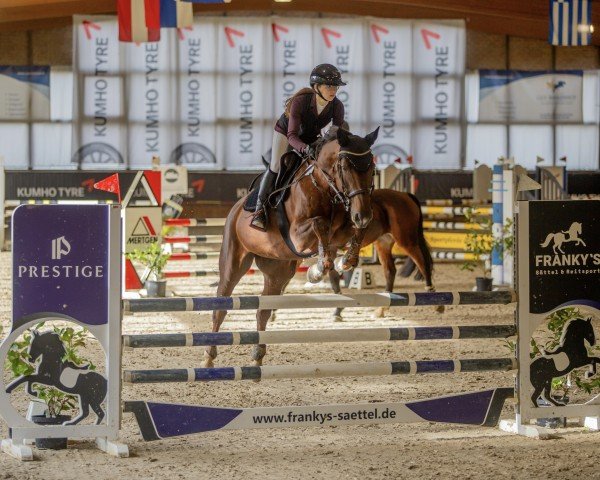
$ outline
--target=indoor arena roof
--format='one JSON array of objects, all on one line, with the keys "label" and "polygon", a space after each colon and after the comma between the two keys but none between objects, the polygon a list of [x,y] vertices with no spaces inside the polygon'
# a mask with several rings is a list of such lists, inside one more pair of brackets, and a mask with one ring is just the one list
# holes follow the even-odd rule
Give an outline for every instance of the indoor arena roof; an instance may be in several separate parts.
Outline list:
[{"label": "indoor arena roof", "polygon": [[[229,12],[233,13],[258,11],[275,13],[296,12],[318,12],[326,15],[337,14],[365,15],[385,17],[408,18],[464,18],[467,22],[467,28],[491,33],[545,39],[548,33],[549,0],[349,0],[335,1],[317,0],[294,0],[286,2],[271,0],[231,0],[231,3],[214,5],[195,5],[195,12]],[[0,31],[41,29],[71,24],[71,16],[75,14],[115,14],[116,0],[0,0]],[[593,23],[596,27],[596,32],[593,36],[593,44],[600,45],[600,8],[595,8],[593,14]]]}]

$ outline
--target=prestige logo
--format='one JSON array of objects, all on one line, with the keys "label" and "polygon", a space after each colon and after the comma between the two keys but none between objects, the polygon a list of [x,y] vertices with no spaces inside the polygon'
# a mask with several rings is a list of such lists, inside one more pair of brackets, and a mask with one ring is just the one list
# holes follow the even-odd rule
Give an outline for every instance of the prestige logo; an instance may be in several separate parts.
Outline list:
[{"label": "prestige logo", "polygon": [[[59,265],[18,265],[18,277],[23,278],[104,278],[104,267],[101,265],[67,265],[63,264]],[[51,240],[51,260],[61,260],[70,254],[72,250],[71,243],[63,236]]]},{"label": "prestige logo", "polygon": [[69,254],[71,250],[71,246],[69,242],[64,238],[66,237],[62,236],[53,240],[52,241],[52,259],[54,260],[59,259],[63,256],[65,256]]},{"label": "prestige logo", "polygon": [[578,222],[572,222],[568,230],[561,230],[557,232],[551,232],[546,235],[544,242],[539,244],[542,249],[552,249],[552,254],[535,255],[536,275],[543,275],[599,274],[600,272],[600,253],[580,252],[571,253],[577,247],[588,247],[581,236],[583,231],[582,223]]}]

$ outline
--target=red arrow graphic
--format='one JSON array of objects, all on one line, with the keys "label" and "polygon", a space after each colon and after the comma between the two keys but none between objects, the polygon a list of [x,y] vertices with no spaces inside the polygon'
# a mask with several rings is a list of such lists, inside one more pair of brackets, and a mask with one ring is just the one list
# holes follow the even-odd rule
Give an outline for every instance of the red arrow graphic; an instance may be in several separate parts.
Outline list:
[{"label": "red arrow graphic", "polygon": [[85,189],[89,192],[92,192],[94,189],[94,184],[96,183],[94,178],[89,178],[91,179],[87,179],[81,182],[81,186],[87,188]]},{"label": "red arrow graphic", "polygon": [[382,26],[376,24],[372,24],[371,27],[371,31],[374,38],[375,42],[379,44],[381,39],[380,38],[379,33],[388,34],[389,30],[386,28]]},{"label": "red arrow graphic", "polygon": [[188,26],[188,27],[181,28],[177,28],[177,33],[179,40],[183,41],[184,39],[185,41],[185,36],[183,30],[193,31],[193,27],[192,26]]},{"label": "red arrow graphic", "polygon": [[239,31],[229,27],[224,27],[225,33],[227,37],[227,41],[230,47],[233,48],[235,47],[235,42],[234,44],[233,36],[243,37],[245,36],[244,32]]},{"label": "red arrow graphic", "polygon": [[321,31],[323,37],[327,48],[331,48],[332,46],[331,40],[330,40],[329,36],[332,36],[336,38],[341,38],[341,33],[331,30],[327,28],[322,28]]},{"label": "red arrow graphic", "polygon": [[86,37],[89,41],[92,38],[90,29],[93,29],[98,31],[101,30],[101,26],[92,22],[87,20],[83,20],[82,24],[85,32]]},{"label": "red arrow graphic", "polygon": [[421,29],[421,34],[424,42],[427,49],[431,49],[432,46],[430,42],[430,37],[435,39],[439,39],[440,37],[441,36],[437,33],[426,29]]},{"label": "red arrow graphic", "polygon": [[273,23],[272,26],[272,30],[274,38],[276,42],[279,42],[280,40],[279,32],[289,33],[289,29],[287,27]]},{"label": "red arrow graphic", "polygon": [[203,191],[205,183],[205,179],[202,178],[191,183],[196,192],[200,193]]}]

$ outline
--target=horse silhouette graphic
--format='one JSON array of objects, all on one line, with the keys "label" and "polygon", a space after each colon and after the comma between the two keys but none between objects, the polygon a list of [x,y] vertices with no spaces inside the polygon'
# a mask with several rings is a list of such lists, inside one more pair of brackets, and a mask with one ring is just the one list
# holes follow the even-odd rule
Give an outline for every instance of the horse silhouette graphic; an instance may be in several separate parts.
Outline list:
[{"label": "horse silhouette graphic", "polygon": [[600,357],[589,357],[585,342],[591,346],[595,346],[595,335],[590,317],[586,320],[578,317],[568,322],[565,326],[557,348],[553,351],[545,351],[543,356],[532,361],[530,367],[530,381],[534,389],[531,399],[533,405],[537,407],[537,400],[542,396],[547,401],[556,406],[560,406],[566,404],[550,396],[552,379],[563,376],[576,369],[590,364],[590,371],[586,372],[585,377],[589,378],[596,374],[596,364],[600,361]]},{"label": "horse silhouette graphic", "polygon": [[553,240],[553,251],[556,255],[557,250],[561,253],[565,253],[561,248],[563,243],[572,242],[576,242],[576,244],[586,246],[585,242],[578,236],[582,233],[582,224],[578,222],[573,222],[568,231],[562,231],[555,233],[549,233],[544,242],[540,246],[544,248],[547,247]]},{"label": "horse silhouette graphic", "polygon": [[10,393],[20,385],[26,383],[28,393],[32,396],[37,397],[37,392],[32,388],[34,384],[38,384],[54,387],[65,393],[75,395],[79,400],[80,415],[63,425],[75,425],[87,417],[91,408],[97,416],[96,425],[100,424],[105,416],[105,412],[101,405],[107,395],[107,379],[102,375],[94,371],[89,370],[89,366],[78,366],[71,362],[62,360],[66,351],[63,343],[58,334],[51,332],[40,333],[34,330],[32,334],[32,339],[28,351],[31,362],[35,362],[41,357],[35,373],[19,377],[6,386],[6,392]]}]

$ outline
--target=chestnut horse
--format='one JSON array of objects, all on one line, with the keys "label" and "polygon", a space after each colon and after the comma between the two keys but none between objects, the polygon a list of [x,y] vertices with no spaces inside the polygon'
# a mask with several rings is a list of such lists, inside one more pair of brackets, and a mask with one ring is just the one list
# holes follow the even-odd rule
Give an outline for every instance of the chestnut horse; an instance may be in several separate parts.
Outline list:
[{"label": "chestnut horse", "polygon": [[[246,198],[239,200],[230,211],[226,220],[219,260],[219,281],[216,296],[229,296],[254,261],[265,277],[262,295],[280,295],[295,273],[298,265],[306,256],[318,255],[318,260],[309,273],[309,279],[317,283],[333,266],[334,259],[329,252],[344,246],[354,234],[356,229],[364,229],[372,219],[371,197],[374,169],[371,147],[377,138],[378,129],[363,138],[340,128],[331,130],[317,148],[316,160],[307,159],[295,174],[289,190],[289,195],[283,206],[289,222],[289,238],[284,238],[276,222],[274,209],[269,208],[269,221],[266,232],[260,232],[250,227],[252,213],[245,211],[243,207]],[[257,331],[264,331],[272,310],[257,310]],[[212,318],[212,332],[218,332],[227,312],[214,310]],[[266,351],[266,345],[256,345],[253,350],[252,357],[256,365],[261,365]],[[205,349],[205,367],[213,366],[217,353],[216,345]]]},{"label": "chestnut horse", "polygon": [[[427,291],[434,291],[432,280],[433,263],[431,254],[423,233],[423,218],[420,203],[414,195],[389,189],[376,189],[371,196],[371,202],[374,214],[373,220],[364,231],[364,236],[361,240],[361,248],[373,243],[384,272],[386,283],[385,292],[393,292],[394,282],[397,270],[392,253],[394,242],[404,249],[408,257],[405,266],[401,272],[401,276],[408,277],[416,266],[424,279]],[[341,293],[340,284],[340,274],[334,269],[329,272],[329,277],[334,293]],[[334,315],[334,321],[342,321],[341,314],[344,308],[336,308]],[[376,310],[375,316],[384,316],[387,307],[381,307]],[[359,258],[347,259],[346,263],[356,265]],[[436,311],[443,312],[443,306],[437,306]]]}]

